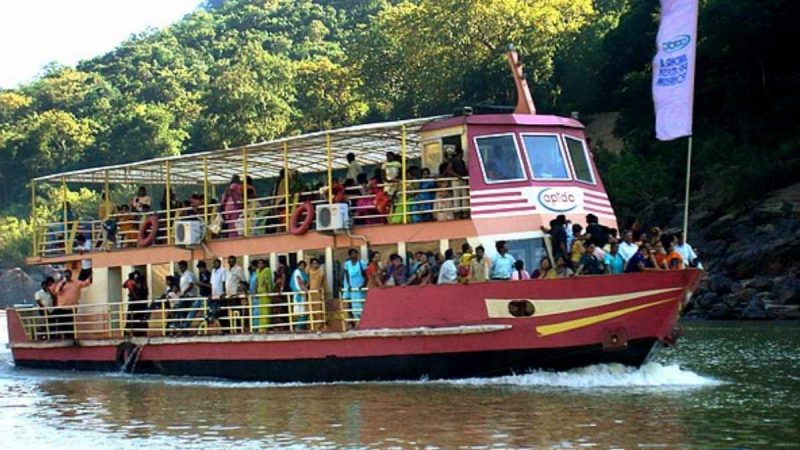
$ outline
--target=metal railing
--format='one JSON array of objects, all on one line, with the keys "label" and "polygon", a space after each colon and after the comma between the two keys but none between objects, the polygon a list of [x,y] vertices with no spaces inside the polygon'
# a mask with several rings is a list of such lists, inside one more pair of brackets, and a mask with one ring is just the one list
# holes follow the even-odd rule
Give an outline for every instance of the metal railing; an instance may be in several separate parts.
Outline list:
[{"label": "metal railing", "polygon": [[[235,209],[223,210],[220,204],[201,204],[195,207],[182,207],[144,213],[134,212],[125,214],[115,213],[108,218],[116,223],[116,232],[113,241],[107,237],[102,220],[75,220],[50,223],[37,227],[37,256],[49,257],[75,254],[74,243],[78,234],[83,234],[92,244],[94,250],[117,250],[137,247],[140,224],[153,215],[159,219],[152,245],[167,245],[172,242],[175,225],[180,220],[200,220],[209,225],[216,223],[222,226],[219,231],[207,231],[207,238],[216,240],[242,236],[258,236],[288,232],[289,219],[292,213],[299,205],[308,202],[314,205],[328,203],[325,193],[326,187],[320,191],[292,193],[287,208],[285,195],[265,196],[247,200],[247,204]],[[407,180],[404,204],[401,182],[393,182],[371,186],[367,189],[360,186],[346,188],[346,200],[350,205],[350,217],[353,225],[358,226],[452,220],[457,217],[467,217],[469,213],[469,188],[466,182],[467,178],[439,178],[435,179]]]},{"label": "metal railing", "polygon": [[29,340],[46,341],[65,339],[96,339],[119,338],[125,335],[154,336],[176,336],[222,334],[245,334],[343,331],[358,324],[365,300],[365,289],[361,289],[364,298],[351,300],[329,300],[331,308],[326,304],[325,295],[322,290],[312,290],[239,295],[214,299],[206,297],[184,297],[68,306],[15,308]]}]

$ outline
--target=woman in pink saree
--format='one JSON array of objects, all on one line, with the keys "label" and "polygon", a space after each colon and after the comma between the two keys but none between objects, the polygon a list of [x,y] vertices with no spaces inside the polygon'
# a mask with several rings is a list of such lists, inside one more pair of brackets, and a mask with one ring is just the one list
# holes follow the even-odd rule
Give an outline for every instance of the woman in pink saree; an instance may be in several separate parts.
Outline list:
[{"label": "woman in pink saree", "polygon": [[234,175],[224,193],[220,203],[224,222],[224,230],[223,235],[227,237],[238,237],[240,234],[239,225],[239,221],[243,208],[243,187],[239,175]]}]

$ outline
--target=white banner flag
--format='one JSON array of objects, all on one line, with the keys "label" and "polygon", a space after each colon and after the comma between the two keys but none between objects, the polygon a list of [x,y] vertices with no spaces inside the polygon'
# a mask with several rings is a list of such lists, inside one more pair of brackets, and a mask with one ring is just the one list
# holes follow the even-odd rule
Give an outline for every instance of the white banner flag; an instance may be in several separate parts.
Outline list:
[{"label": "white banner flag", "polygon": [[692,135],[692,122],[695,72],[695,55],[697,30],[698,0],[661,0],[661,20],[657,38],[657,53],[653,61],[653,76],[652,87],[656,118],[656,135],[659,140],[669,140]]}]

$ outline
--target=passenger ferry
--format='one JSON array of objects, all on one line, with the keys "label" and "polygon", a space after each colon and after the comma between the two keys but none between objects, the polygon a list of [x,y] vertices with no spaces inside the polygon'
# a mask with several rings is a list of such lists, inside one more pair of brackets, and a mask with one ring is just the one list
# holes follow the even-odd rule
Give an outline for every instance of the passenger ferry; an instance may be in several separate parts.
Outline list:
[{"label": "passenger ferry", "polygon": [[[517,88],[518,102],[515,111],[486,113],[466,108],[453,115],[354,126],[225,149],[68,172],[37,178],[31,184],[33,207],[42,182],[61,186],[65,211],[59,223],[37,223],[29,264],[62,265],[76,274],[91,261],[91,284],[84,288],[76,305],[42,308],[21,305],[8,311],[10,345],[16,365],[22,367],[153,373],[281,382],[318,382],[502,376],[538,369],[560,370],[599,363],[643,364],[658,346],[675,341],[677,317],[699,282],[701,272],[695,269],[562,278],[356,288],[357,296],[342,284],[342,265],[353,247],[364,261],[372,251],[379,251],[384,265],[389,254],[398,254],[408,263],[413,253],[482,246],[493,260],[497,241],[505,241],[511,255],[528,263],[528,270],[554,253],[543,227],[560,214],[578,224],[591,212],[605,226],[616,227],[615,215],[589,149],[583,124],[574,118],[537,114],[516,53],[507,55]],[[285,288],[219,299],[205,296],[171,302],[157,299],[166,289],[164,277],[175,273],[177,261],[187,261],[190,271],[200,262],[231,257],[246,270],[251,260],[266,259],[274,272],[313,258],[321,262],[325,282],[294,293]],[[104,190],[104,211],[110,212],[111,197],[143,187],[150,192],[175,192],[175,197],[193,199],[188,205],[162,201],[163,207],[137,215],[117,212],[99,220],[74,220],[66,198],[67,187],[88,186]],[[384,162],[387,151],[397,154],[398,176],[366,192],[342,187],[351,153],[369,175]],[[462,152],[469,175],[449,178],[442,164],[451,152]],[[129,273],[138,273],[150,296],[140,301],[125,294]],[[238,174],[240,198],[233,211],[224,191]],[[407,174],[412,166],[428,170],[432,179],[412,179]],[[93,243],[90,252],[79,252],[74,242],[80,234]],[[387,209],[378,203],[388,195],[400,208]],[[304,191],[302,185],[320,179],[323,188]]]}]

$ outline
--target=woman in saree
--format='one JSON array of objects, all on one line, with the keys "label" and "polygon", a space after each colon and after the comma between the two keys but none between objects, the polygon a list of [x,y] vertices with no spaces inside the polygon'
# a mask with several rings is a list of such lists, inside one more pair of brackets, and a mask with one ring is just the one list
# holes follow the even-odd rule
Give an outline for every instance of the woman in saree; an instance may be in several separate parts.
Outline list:
[{"label": "woman in saree", "polygon": [[320,324],[324,324],[325,318],[325,311],[324,304],[325,298],[324,291],[326,283],[325,272],[318,258],[311,258],[308,273],[309,283],[308,281],[309,297],[309,306],[311,326],[312,331],[320,328]]},{"label": "woman in saree", "polygon": [[437,185],[436,181],[431,178],[431,174],[429,168],[423,168],[421,172],[421,179],[417,185],[418,192],[414,197],[414,204],[411,209],[419,213],[411,215],[411,222],[415,223],[431,221],[432,219],[431,211],[436,197],[436,190]]},{"label": "woman in saree", "polygon": [[238,223],[243,207],[243,187],[239,175],[234,175],[224,193],[220,203],[224,222],[224,230],[228,230],[222,234],[227,237],[239,237],[239,232]]},{"label": "woman in saree", "polygon": [[304,330],[308,328],[308,316],[306,313],[308,309],[306,303],[306,297],[308,289],[309,276],[306,270],[306,262],[301,260],[298,264],[291,277],[290,284],[291,289],[294,293],[292,300],[292,318],[296,329],[300,330]]},{"label": "woman in saree", "polygon": [[257,261],[256,280],[256,296],[252,297],[254,308],[254,325],[262,329],[268,329],[270,322],[270,298],[268,294],[272,292],[274,284],[271,269],[269,268],[265,259],[260,259]]}]

